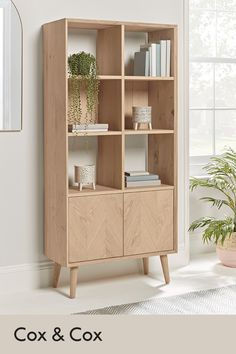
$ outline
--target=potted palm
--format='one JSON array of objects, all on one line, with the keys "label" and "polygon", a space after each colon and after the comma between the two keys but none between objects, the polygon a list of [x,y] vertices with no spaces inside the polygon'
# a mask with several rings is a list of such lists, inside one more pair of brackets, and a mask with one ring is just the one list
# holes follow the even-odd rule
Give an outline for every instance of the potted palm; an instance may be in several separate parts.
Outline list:
[{"label": "potted palm", "polygon": [[219,197],[215,198],[210,196],[206,196],[200,199],[209,203],[220,210],[223,206],[229,210],[229,214],[220,219],[205,216],[192,222],[188,231],[193,231],[199,228],[203,228],[203,241],[206,243],[213,241],[216,245],[217,253],[220,260],[224,265],[231,267],[236,267],[236,153],[233,149],[229,148],[221,155],[216,157],[212,157],[210,163],[205,166],[204,168],[209,178],[205,179],[195,178],[190,178],[190,190],[192,191],[200,187],[218,192]]}]

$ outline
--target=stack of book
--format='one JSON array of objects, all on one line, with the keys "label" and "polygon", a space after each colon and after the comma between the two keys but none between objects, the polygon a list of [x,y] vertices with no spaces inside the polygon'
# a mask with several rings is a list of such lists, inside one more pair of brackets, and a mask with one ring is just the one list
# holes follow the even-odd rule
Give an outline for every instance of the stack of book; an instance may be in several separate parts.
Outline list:
[{"label": "stack of book", "polygon": [[150,43],[140,46],[140,51],[135,53],[134,58],[134,76],[144,76],[165,77],[169,77],[170,75],[171,48],[171,40],[160,40],[160,43]]},{"label": "stack of book", "polygon": [[72,128],[72,132],[74,133],[83,132],[101,132],[108,131],[108,124],[104,124],[106,123],[102,124],[74,124]]},{"label": "stack of book", "polygon": [[128,171],[126,172],[125,173],[125,187],[134,187],[153,186],[157,186],[161,185],[161,181],[158,175],[152,174],[146,171]]}]

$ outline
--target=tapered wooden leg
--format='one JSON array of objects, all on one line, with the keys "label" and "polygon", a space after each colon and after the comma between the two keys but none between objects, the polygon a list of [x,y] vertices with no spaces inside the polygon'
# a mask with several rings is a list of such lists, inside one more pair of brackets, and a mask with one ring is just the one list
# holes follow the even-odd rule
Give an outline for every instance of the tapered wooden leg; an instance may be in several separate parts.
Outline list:
[{"label": "tapered wooden leg", "polygon": [[152,123],[150,123],[148,124],[149,130],[152,130]]},{"label": "tapered wooden leg", "polygon": [[59,278],[61,269],[61,265],[60,265],[56,263],[54,263],[53,276],[53,287],[56,288],[58,287]]},{"label": "tapered wooden leg", "polygon": [[170,281],[169,273],[168,260],[167,255],[164,255],[160,256],[161,263],[164,277],[166,283],[167,285]]},{"label": "tapered wooden leg", "polygon": [[138,123],[133,123],[133,129],[136,130],[138,129]]},{"label": "tapered wooden leg", "polygon": [[143,258],[143,267],[144,273],[146,276],[149,272],[149,258],[147,257],[145,258]]},{"label": "tapered wooden leg", "polygon": [[70,268],[70,298],[75,298],[76,294],[77,281],[78,267],[72,267],[74,268]]}]

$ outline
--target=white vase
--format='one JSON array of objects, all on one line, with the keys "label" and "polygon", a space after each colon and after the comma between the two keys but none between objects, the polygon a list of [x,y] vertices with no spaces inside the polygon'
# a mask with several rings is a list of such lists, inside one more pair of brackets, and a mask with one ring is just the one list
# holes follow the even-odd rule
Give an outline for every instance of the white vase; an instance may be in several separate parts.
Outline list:
[{"label": "white vase", "polygon": [[83,186],[91,185],[94,190],[95,190],[95,165],[83,165],[85,166],[80,165],[78,166],[76,165],[74,166],[75,170],[75,182],[78,183],[78,187],[82,192]]}]

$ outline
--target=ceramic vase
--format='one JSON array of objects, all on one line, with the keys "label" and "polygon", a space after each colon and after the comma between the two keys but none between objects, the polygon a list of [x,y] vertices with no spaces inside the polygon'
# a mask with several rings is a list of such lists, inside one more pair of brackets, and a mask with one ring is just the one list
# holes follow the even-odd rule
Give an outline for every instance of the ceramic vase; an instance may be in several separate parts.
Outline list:
[{"label": "ceramic vase", "polygon": [[78,183],[78,187],[81,192],[82,190],[84,188],[82,187],[90,185],[95,191],[95,165],[83,165],[78,166],[74,166],[75,170],[75,182]]}]

